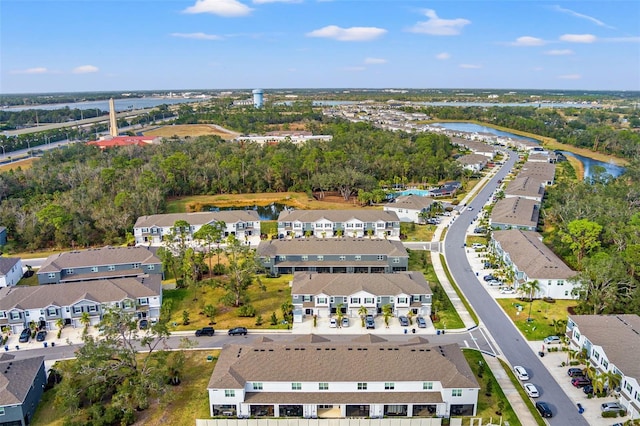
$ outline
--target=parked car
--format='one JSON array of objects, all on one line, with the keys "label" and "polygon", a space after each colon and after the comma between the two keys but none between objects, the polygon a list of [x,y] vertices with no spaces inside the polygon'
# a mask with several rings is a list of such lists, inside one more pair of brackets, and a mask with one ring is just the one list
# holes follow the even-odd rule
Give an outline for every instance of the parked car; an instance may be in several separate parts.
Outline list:
[{"label": "parked car", "polygon": [[525,392],[532,398],[537,398],[539,397],[539,393],[537,389],[534,384],[529,383],[525,383],[524,386]]},{"label": "parked car", "polygon": [[26,328],[22,330],[22,331],[19,338],[19,343],[24,343],[28,342],[31,336],[31,330],[27,328]]},{"label": "parked car", "polygon": [[545,418],[550,418],[554,415],[553,414],[550,407],[546,402],[538,401],[535,405],[541,416]]},{"label": "parked car", "polygon": [[336,318],[330,318],[329,327],[332,328],[336,328],[337,326],[337,322]]},{"label": "parked car", "polygon": [[367,315],[365,319],[365,323],[366,329],[375,329],[375,323],[373,315]]},{"label": "parked car", "polygon": [[418,316],[416,319],[416,321],[418,325],[419,328],[426,328],[427,326],[426,320],[421,316]]},{"label": "parked car", "polygon": [[615,402],[609,402],[601,404],[601,411],[604,412],[624,411],[625,410],[619,403]]},{"label": "parked car", "polygon": [[579,377],[575,377],[571,380],[571,384],[575,387],[576,387],[580,388],[591,384],[591,382],[587,377],[581,376],[577,376]]},{"label": "parked car", "polygon": [[583,392],[588,395],[593,393],[594,390],[592,385],[587,385],[583,387]]},{"label": "parked car", "polygon": [[487,284],[491,286],[496,286],[503,285],[503,282],[498,279],[487,280]]},{"label": "parked car", "polygon": [[570,368],[567,370],[567,374],[571,377],[575,377],[584,376],[584,372],[583,369],[579,368]]},{"label": "parked car", "polygon": [[473,249],[480,249],[485,248],[485,245],[480,243],[473,243],[472,246]]},{"label": "parked car", "polygon": [[466,208],[470,211],[473,211],[473,207],[472,206],[468,206],[468,208]]},{"label": "parked car", "polygon": [[228,330],[228,335],[234,336],[237,335],[247,335],[247,328],[243,327],[236,327]]},{"label": "parked car", "polygon": [[543,340],[544,344],[548,345],[553,344],[560,344],[561,342],[561,341],[560,337],[556,336],[548,336]]},{"label": "parked car", "polygon": [[524,381],[529,380],[529,376],[525,368],[521,366],[514,366],[514,372],[516,376],[517,376],[519,380]]},{"label": "parked car", "polygon": [[139,321],[139,329],[142,330],[147,329],[149,324],[148,321],[149,320],[143,319]]},{"label": "parked car", "polygon": [[36,337],[36,341],[41,342],[45,341],[47,333],[47,331],[45,330],[41,330],[37,332]]},{"label": "parked car", "polygon": [[409,321],[407,317],[405,316],[402,316],[398,317],[401,326],[409,326]]},{"label": "parked car", "polygon": [[512,287],[505,287],[501,289],[500,288],[500,293],[503,294],[515,294],[516,292],[516,290]]},{"label": "parked car", "polygon": [[493,280],[497,279],[496,277],[491,274],[487,275],[486,274],[483,278],[484,281],[487,282],[491,280]]},{"label": "parked car", "polygon": [[203,328],[196,330],[195,334],[197,337],[202,336],[213,336],[215,332],[215,331],[213,327],[203,327]]},{"label": "parked car", "polygon": [[349,327],[350,321],[349,323],[349,318],[347,317],[343,317],[342,320],[342,327]]}]

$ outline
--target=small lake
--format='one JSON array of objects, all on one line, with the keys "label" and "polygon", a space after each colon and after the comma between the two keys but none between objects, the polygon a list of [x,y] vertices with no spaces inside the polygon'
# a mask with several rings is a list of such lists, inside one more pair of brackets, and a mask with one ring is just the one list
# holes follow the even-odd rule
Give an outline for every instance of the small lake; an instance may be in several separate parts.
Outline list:
[{"label": "small lake", "polygon": [[573,157],[581,161],[584,167],[584,179],[590,179],[595,173],[596,167],[600,167],[604,169],[604,173],[608,174],[615,178],[621,175],[625,170],[625,168],[612,163],[607,163],[586,157],[573,153],[566,151],[561,151],[562,154]]},{"label": "small lake", "polygon": [[446,122],[444,123],[431,123],[431,125],[436,126],[442,127],[450,130],[467,132],[472,133],[488,133],[500,136],[508,137],[516,139],[522,139],[532,141],[538,143],[541,141],[535,139],[523,136],[518,135],[508,132],[501,131],[493,128],[480,125],[474,123],[456,122]]},{"label": "small lake", "polygon": [[207,205],[203,206],[203,211],[219,211],[242,210],[252,210],[257,212],[260,219],[273,221],[278,219],[280,212],[281,212],[289,208],[288,206],[280,203],[272,203],[265,206],[251,205],[253,206],[228,206],[220,207],[211,205]]}]

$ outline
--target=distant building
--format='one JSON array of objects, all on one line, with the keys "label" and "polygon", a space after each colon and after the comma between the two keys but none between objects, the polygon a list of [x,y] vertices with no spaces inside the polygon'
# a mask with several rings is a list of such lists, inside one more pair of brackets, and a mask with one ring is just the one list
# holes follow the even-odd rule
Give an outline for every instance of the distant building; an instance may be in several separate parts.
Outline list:
[{"label": "distant building", "polygon": [[0,257],[0,287],[15,286],[19,282],[22,277],[23,273],[22,268],[22,262],[20,258],[4,257]]},{"label": "distant building", "polygon": [[93,145],[97,146],[102,150],[110,148],[135,145],[140,146],[147,146],[153,144],[159,144],[162,138],[155,136],[118,136],[114,137],[107,137],[94,141],[87,142],[88,145]]},{"label": "distant building", "polygon": [[341,236],[350,237],[367,237],[399,239],[400,235],[400,221],[395,213],[391,211],[369,210],[285,210],[280,213],[278,220],[278,234],[280,238],[292,237],[297,238],[305,236],[313,236],[318,238],[337,237]]},{"label": "distant building", "polygon": [[263,93],[264,93],[262,89],[255,89],[252,91],[253,99],[253,104],[255,108],[262,108],[263,106]]},{"label": "distant building", "polygon": [[400,196],[383,206],[384,212],[395,213],[401,222],[423,223],[424,219],[419,215],[430,210],[431,205],[435,202],[433,198],[416,195],[412,195]]},{"label": "distant building", "polygon": [[46,376],[43,356],[15,360],[13,355],[4,353],[0,357],[0,415],[1,425],[14,426],[26,426],[30,424],[41,398],[47,380]]}]

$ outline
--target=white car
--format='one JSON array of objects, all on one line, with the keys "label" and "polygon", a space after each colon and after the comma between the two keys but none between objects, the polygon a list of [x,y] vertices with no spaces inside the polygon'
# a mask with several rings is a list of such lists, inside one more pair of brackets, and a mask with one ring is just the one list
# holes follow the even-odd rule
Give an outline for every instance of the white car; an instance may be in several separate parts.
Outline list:
[{"label": "white car", "polygon": [[529,383],[526,383],[523,385],[526,392],[531,398],[537,398],[539,397],[539,393],[537,389],[533,384]]},{"label": "white car", "polygon": [[335,318],[331,318],[330,320],[329,327],[332,328],[336,328],[337,326],[337,320]]},{"label": "white car", "polygon": [[514,372],[518,379],[522,381],[526,381],[529,380],[529,376],[525,368],[521,366],[514,366]]},{"label": "white car", "polygon": [[559,344],[561,343],[561,339],[557,336],[548,336],[543,340],[544,344],[550,345],[551,344]]},{"label": "white car", "polygon": [[503,294],[515,294],[516,292],[514,288],[512,287],[504,287],[500,289],[500,293]]},{"label": "white car", "polygon": [[480,249],[485,248],[485,245],[480,243],[473,243],[472,246],[473,249]]}]

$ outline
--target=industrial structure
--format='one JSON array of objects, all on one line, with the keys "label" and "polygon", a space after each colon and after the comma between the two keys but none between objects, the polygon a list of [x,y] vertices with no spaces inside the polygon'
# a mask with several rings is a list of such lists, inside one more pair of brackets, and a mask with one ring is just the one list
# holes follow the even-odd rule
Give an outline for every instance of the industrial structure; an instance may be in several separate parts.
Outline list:
[{"label": "industrial structure", "polygon": [[262,89],[255,89],[252,91],[253,97],[253,103],[255,108],[261,108],[263,105],[263,93],[264,93]]}]

